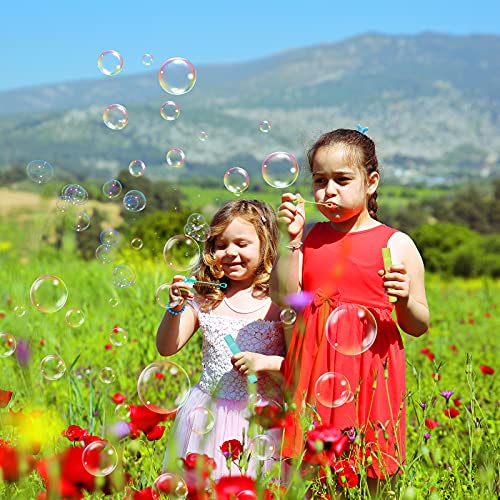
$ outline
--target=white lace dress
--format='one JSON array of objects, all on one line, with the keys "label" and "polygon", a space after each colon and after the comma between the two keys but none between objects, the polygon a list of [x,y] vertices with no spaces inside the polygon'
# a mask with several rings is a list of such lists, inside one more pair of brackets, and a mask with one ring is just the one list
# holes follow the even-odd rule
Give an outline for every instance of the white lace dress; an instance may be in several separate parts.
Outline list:
[{"label": "white lace dress", "polygon": [[[224,339],[224,335],[231,334],[241,351],[248,351],[271,355],[285,356],[285,347],[282,323],[258,319],[241,319],[197,311],[197,313],[202,333],[203,367],[199,383],[192,388],[183,404],[178,410],[168,442],[163,466],[163,470],[167,472],[173,469],[176,457],[185,457],[188,452],[203,453],[214,459],[218,465],[212,476],[216,479],[229,474],[225,458],[220,449],[224,442],[231,439],[238,439],[248,449],[248,406],[248,379],[236,371],[230,362],[232,354]],[[264,404],[270,400],[281,401],[281,390],[276,381],[266,374],[258,375],[257,388],[257,398]],[[278,454],[281,441],[281,433],[279,429],[271,429],[265,433],[271,437],[276,449],[274,459]],[[252,458],[247,474],[254,475],[257,467],[256,458]],[[231,475],[239,475],[238,468],[234,464],[231,469]],[[263,464],[264,469],[268,468],[273,462],[272,457]],[[209,430],[213,415],[213,427]]]}]

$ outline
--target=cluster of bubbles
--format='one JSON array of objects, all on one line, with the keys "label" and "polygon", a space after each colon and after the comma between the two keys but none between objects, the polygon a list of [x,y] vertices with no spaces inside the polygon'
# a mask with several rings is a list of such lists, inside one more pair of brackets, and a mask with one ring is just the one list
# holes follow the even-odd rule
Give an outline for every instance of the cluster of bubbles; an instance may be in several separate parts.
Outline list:
[{"label": "cluster of bubbles", "polygon": [[34,182],[38,184],[43,184],[49,182],[52,178],[54,174],[54,170],[51,164],[44,160],[33,160],[28,163],[26,167],[26,171],[29,178]]},{"label": "cluster of bubbles", "polygon": [[98,246],[96,250],[96,259],[103,264],[107,264],[112,262],[115,260],[117,253],[116,247],[120,242],[122,238],[121,234],[117,230],[113,228],[107,228],[102,230],[100,234],[100,239],[101,245]]},{"label": "cluster of bubbles", "polygon": [[210,226],[206,221],[203,215],[198,213],[192,213],[188,218],[186,223],[184,227],[184,234],[192,238],[198,242],[204,242],[208,238],[209,234]]},{"label": "cluster of bubbles", "polygon": [[176,235],[170,238],[166,243],[163,250],[163,254],[165,262],[168,266],[177,271],[184,271],[192,268],[198,261],[200,254],[200,248],[196,240],[190,236],[182,235]]},{"label": "cluster of bubbles", "polygon": [[223,181],[225,186],[227,190],[231,192],[237,196],[239,196],[249,187],[250,181],[250,177],[247,171],[241,167],[237,166],[229,169],[225,172]]}]

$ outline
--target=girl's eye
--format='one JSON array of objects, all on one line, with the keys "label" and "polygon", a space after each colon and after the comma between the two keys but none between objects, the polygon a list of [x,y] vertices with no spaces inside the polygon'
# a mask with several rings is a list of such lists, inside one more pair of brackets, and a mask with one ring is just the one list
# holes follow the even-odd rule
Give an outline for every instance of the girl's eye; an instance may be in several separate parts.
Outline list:
[{"label": "girl's eye", "polygon": [[316,178],[313,180],[314,184],[322,184],[326,181],[324,179],[320,178]]}]

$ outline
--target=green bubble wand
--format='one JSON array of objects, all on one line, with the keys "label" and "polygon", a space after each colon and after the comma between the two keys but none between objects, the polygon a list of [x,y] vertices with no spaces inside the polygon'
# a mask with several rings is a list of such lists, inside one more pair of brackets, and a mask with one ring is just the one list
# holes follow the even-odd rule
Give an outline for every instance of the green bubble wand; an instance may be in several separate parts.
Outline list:
[{"label": "green bubble wand", "polygon": [[195,283],[200,284],[222,288],[224,289],[227,288],[227,283],[219,283],[202,281],[192,278],[187,277],[183,279],[183,282],[197,284]]},{"label": "green bubble wand", "polygon": [[325,206],[329,208],[334,208],[335,206],[335,204],[331,202],[319,202],[307,200],[301,197],[297,198],[299,199],[293,201],[292,203],[295,205],[297,205],[299,203],[308,203],[312,204]]}]

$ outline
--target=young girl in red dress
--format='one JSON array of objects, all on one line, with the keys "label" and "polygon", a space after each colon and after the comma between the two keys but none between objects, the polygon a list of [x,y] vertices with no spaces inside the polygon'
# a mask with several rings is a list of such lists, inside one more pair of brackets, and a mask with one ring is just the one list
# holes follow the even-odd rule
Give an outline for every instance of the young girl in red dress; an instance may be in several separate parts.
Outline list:
[{"label": "young girl in red dress", "polygon": [[[278,216],[286,224],[290,240],[288,258],[280,260],[280,275],[288,292],[305,292],[311,299],[296,321],[285,362],[285,378],[299,414],[311,405],[323,423],[342,429],[353,427],[357,430],[357,452],[369,478],[386,479],[400,471],[405,462],[406,393],[404,348],[400,333],[391,313],[395,307],[398,326],[407,334],[417,337],[428,331],[429,315],[424,283],[424,266],[418,250],[409,236],[379,222],[376,215],[379,174],[374,142],[364,134],[354,130],[338,129],[321,136],[308,152],[315,204],[328,221],[306,225],[302,197],[298,194],[284,193]],[[298,423],[298,414],[294,427],[287,430],[283,455],[298,458],[303,447],[303,431]],[[391,250],[393,264],[385,270],[382,251],[386,246]]]}]

